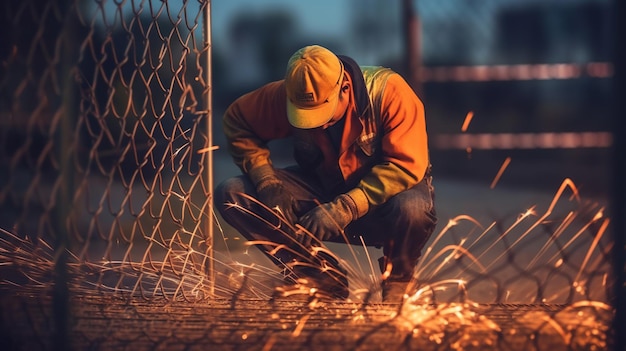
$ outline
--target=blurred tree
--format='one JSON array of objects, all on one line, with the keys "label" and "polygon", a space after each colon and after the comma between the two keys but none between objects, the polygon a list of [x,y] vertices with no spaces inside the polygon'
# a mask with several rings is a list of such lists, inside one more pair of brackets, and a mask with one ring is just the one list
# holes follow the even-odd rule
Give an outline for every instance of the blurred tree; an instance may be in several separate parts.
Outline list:
[{"label": "blurred tree", "polygon": [[[404,51],[403,34],[403,19],[401,14],[403,10],[402,3],[396,1],[376,0],[352,0],[352,5],[350,11],[351,31],[347,40],[351,45],[350,50],[352,56],[358,56],[361,64],[368,65],[380,65],[385,61],[392,61],[396,63]],[[391,67],[401,71],[403,67]]]},{"label": "blurred tree", "polygon": [[256,85],[260,82],[281,79],[284,75],[284,71],[287,59],[295,50],[293,45],[297,40],[297,32],[294,20],[290,13],[280,10],[274,10],[259,14],[244,12],[240,13],[233,21],[230,27],[229,36],[231,40],[231,60],[232,70],[230,76],[234,83],[245,85]]}]

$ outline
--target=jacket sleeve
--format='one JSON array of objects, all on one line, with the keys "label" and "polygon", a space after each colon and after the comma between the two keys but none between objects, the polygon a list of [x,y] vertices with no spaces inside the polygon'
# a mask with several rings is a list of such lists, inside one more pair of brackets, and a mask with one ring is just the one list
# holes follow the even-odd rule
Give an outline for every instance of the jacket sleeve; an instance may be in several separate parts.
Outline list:
[{"label": "jacket sleeve", "polygon": [[382,157],[382,161],[373,167],[361,180],[355,189],[348,192],[354,199],[361,214],[364,207],[375,206],[385,203],[388,199],[399,193],[412,187],[422,180],[429,165],[429,156],[424,107],[421,101],[402,77],[397,74],[393,74],[388,79],[383,92],[381,108]]},{"label": "jacket sleeve", "polygon": [[291,132],[286,113],[286,94],[283,81],[276,81],[265,85],[240,97],[229,106],[223,117],[222,123],[227,142],[228,150],[236,164],[244,174],[251,174],[267,165],[271,166],[270,153],[267,143],[272,140],[287,137]]}]

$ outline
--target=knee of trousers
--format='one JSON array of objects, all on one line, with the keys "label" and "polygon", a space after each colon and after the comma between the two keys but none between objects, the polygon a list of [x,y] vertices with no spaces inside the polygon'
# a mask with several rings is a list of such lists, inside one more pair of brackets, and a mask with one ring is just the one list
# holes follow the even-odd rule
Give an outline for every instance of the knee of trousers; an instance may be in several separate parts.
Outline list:
[{"label": "knee of trousers", "polygon": [[[214,205],[223,217],[229,217],[225,212],[225,210],[232,207],[232,204],[241,204],[242,199],[241,194],[245,194],[250,193],[253,184],[246,184],[250,182],[242,176],[238,176],[224,180],[215,189],[213,195]],[[234,211],[226,211],[230,213]],[[238,210],[233,212],[239,212]]]},{"label": "knee of trousers", "polygon": [[411,231],[430,231],[437,221],[433,199],[429,196],[420,196],[421,194],[410,191],[406,191],[391,198],[384,206],[381,210],[383,218],[389,222],[395,223]]}]

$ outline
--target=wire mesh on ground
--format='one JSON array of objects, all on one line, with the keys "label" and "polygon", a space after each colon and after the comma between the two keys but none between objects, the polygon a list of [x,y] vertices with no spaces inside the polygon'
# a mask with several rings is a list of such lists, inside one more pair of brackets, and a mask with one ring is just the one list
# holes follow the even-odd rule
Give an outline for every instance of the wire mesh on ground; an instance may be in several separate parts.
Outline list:
[{"label": "wire mesh on ground", "polygon": [[[521,304],[475,305],[445,304],[421,306],[418,311],[423,318],[419,327],[415,327],[412,321],[399,315],[397,305],[364,305],[335,301],[330,301],[312,308],[304,304],[288,301],[246,300],[234,309],[229,300],[211,300],[204,303],[175,303],[161,299],[141,300],[120,299],[108,294],[75,295],[73,312],[76,322],[70,336],[76,349],[167,350],[191,350],[213,348],[224,350],[375,350],[386,349],[409,350],[417,349],[430,350],[450,349],[465,350],[585,350],[606,348],[605,330],[597,329],[597,320],[610,320],[610,313],[605,310],[595,311],[587,305],[527,305]],[[3,313],[17,313],[7,330],[6,345],[19,340],[26,349],[39,349],[50,337],[50,330],[45,327],[54,322],[53,315],[42,313],[41,306],[49,302],[36,297],[17,296],[3,302]]]},{"label": "wire mesh on ground", "polygon": [[416,269],[415,279],[403,305],[380,304],[380,272],[373,268],[367,247],[351,248],[352,257],[339,257],[348,269],[351,293],[349,302],[327,301],[305,291],[303,302],[277,298],[275,288],[283,283],[283,272],[267,263],[251,246],[246,252],[229,251],[226,239],[215,242],[209,234],[211,194],[206,150],[213,149],[207,131],[209,107],[206,97],[211,88],[206,75],[210,47],[202,25],[207,2],[95,2],[30,0],[4,3],[3,22],[10,27],[0,86],[0,167],[6,171],[0,173],[0,258],[3,335],[17,348],[48,348],[58,323],[52,301],[53,288],[60,280],[57,262],[64,256],[71,321],[68,337],[77,348],[177,348],[227,345],[231,348],[287,348],[298,342],[304,348],[378,349],[380,345],[439,349],[444,345],[458,349],[492,349],[604,348],[610,341],[607,329],[611,319],[608,223],[600,204],[582,200],[571,181],[565,181],[549,205],[532,208],[519,215],[484,223],[462,214],[440,227]]}]

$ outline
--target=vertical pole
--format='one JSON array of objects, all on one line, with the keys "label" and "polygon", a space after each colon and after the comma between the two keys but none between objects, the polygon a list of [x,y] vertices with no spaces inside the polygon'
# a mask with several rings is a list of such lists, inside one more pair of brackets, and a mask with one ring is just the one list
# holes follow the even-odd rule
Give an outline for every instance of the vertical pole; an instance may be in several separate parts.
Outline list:
[{"label": "vertical pole", "polygon": [[405,48],[405,64],[406,76],[409,84],[419,96],[422,92],[420,70],[422,65],[421,58],[421,36],[419,19],[416,8],[415,3],[416,0],[403,0],[403,17]]},{"label": "vertical pole", "polygon": [[214,181],[213,176],[213,125],[212,116],[213,112],[212,105],[212,71],[211,14],[211,0],[206,0],[204,16],[204,45],[206,49],[205,84],[205,93],[207,120],[207,132],[208,152],[206,152],[207,158],[207,182],[209,190],[207,208],[207,244],[206,255],[207,259],[206,266],[209,283],[209,293],[212,298],[215,293],[214,259],[213,255],[214,245],[213,198]]},{"label": "vertical pole", "polygon": [[626,335],[622,332],[626,323],[626,212],[626,163],[623,158],[626,151],[626,127],[623,122],[626,115],[626,101],[622,98],[626,92],[626,49],[623,44],[626,39],[626,25],[624,21],[626,14],[626,3],[621,0],[614,0],[611,4],[614,8],[612,22],[614,27],[613,56],[614,73],[613,82],[613,147],[612,161],[613,165],[612,218],[614,222],[613,231],[614,244],[613,249],[613,260],[615,280],[614,299],[615,314],[613,325],[614,350],[626,350]]},{"label": "vertical pole", "polygon": [[53,294],[53,310],[55,323],[54,350],[70,350],[69,335],[70,309],[67,265],[69,244],[68,220],[73,210],[73,189],[74,180],[73,159],[76,145],[73,132],[76,125],[76,84],[74,80],[78,53],[76,42],[77,22],[72,2],[68,0],[64,3],[66,16],[57,43],[61,49],[59,68],[61,75],[61,102],[58,127],[54,133],[55,137],[54,141],[56,157],[59,161],[59,168],[58,181],[60,186],[56,195],[56,204],[54,210],[53,228],[55,239],[54,283]]}]

